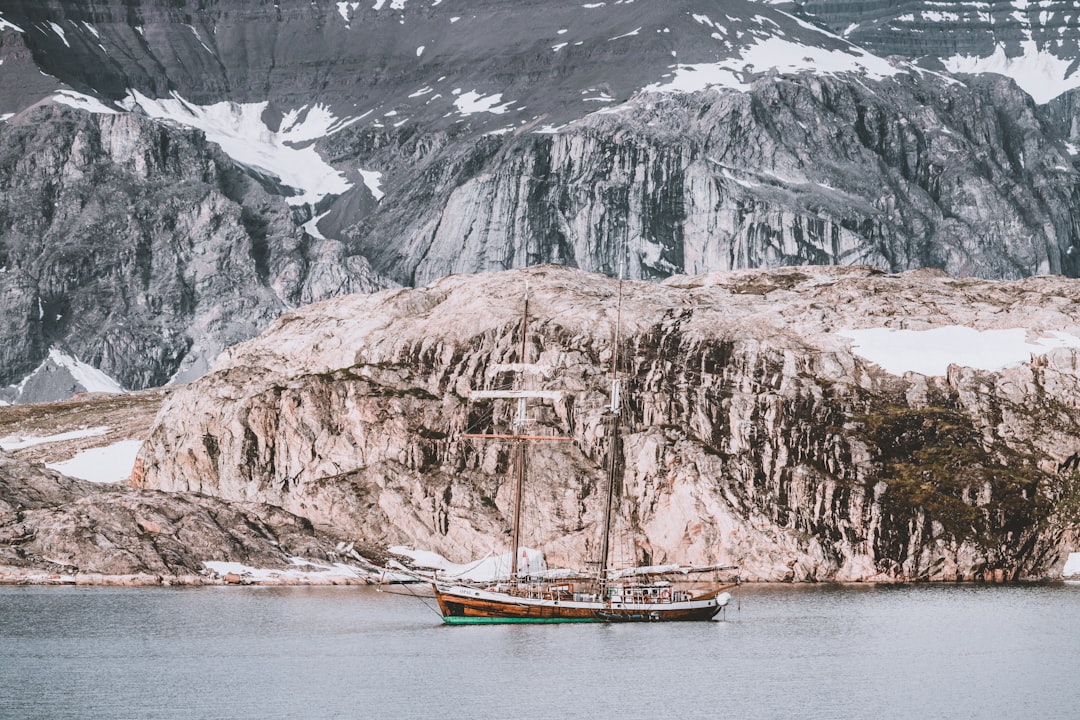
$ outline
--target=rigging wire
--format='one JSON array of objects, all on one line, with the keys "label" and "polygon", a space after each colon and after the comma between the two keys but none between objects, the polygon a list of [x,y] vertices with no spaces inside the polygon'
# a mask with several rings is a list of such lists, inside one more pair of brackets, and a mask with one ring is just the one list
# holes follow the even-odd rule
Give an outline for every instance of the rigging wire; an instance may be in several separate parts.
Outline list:
[{"label": "rigging wire", "polygon": [[[442,619],[443,616],[440,610],[430,604],[425,597],[418,595],[412,591],[407,583],[400,584],[407,590],[407,594],[412,597],[419,600],[429,609]],[[397,595],[406,595],[406,593],[401,593],[381,590],[383,589],[377,587],[376,591],[381,593]]]}]

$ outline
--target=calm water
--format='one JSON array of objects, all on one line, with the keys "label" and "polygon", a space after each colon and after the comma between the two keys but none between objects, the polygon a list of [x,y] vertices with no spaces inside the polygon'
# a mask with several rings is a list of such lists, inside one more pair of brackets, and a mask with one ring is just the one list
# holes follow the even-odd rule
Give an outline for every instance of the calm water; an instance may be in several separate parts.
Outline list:
[{"label": "calm water", "polygon": [[744,587],[721,622],[677,624],[449,627],[420,601],[364,588],[198,588],[192,589],[0,588],[0,718],[680,718],[1080,718],[1080,584],[1030,587]]}]

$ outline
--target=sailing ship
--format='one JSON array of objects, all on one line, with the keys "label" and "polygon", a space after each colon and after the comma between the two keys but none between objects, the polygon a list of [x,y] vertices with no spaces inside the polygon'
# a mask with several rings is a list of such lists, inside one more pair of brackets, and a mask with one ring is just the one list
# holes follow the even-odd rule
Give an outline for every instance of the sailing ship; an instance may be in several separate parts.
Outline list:
[{"label": "sailing ship", "polygon": [[[612,524],[621,465],[618,461],[621,395],[617,353],[623,289],[619,284],[619,318],[616,324],[609,402],[605,407],[606,439],[608,443],[606,508],[596,572],[564,571],[537,574],[521,567],[519,561],[523,492],[527,469],[527,447],[534,442],[567,441],[571,438],[529,434],[528,401],[537,399],[560,400],[560,391],[523,389],[472,391],[472,400],[515,400],[518,408],[509,434],[465,435],[469,438],[510,442],[513,446],[515,486],[512,522],[509,577],[487,585],[433,580],[434,592],[445,624],[673,621],[708,620],[717,615],[732,599],[729,592],[739,581],[686,589],[666,578],[686,578],[691,574],[735,570],[733,566],[684,567],[673,565],[617,569],[610,566]],[[523,375],[531,369],[527,362],[528,290],[526,286],[519,363],[513,369]]]}]

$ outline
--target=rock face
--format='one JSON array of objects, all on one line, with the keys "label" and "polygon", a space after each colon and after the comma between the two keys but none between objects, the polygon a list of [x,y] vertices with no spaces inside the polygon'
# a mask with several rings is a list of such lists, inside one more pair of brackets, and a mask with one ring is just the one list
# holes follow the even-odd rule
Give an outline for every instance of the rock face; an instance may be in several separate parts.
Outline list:
[{"label": "rock face", "polygon": [[[198,375],[222,347],[257,332],[283,309],[344,293],[427,283],[441,276],[551,263],[654,281],[682,273],[806,264],[870,264],[891,272],[931,266],[958,276],[1013,279],[1046,272],[1079,276],[1074,150],[1080,139],[1071,93],[1040,105],[1004,77],[967,75],[980,67],[924,61],[926,55],[993,46],[1014,14],[962,2],[954,20],[932,20],[933,3],[802,3],[802,8],[876,51],[874,55],[767,3],[683,0],[664,3],[478,0],[450,3],[232,0],[228,2],[0,0],[0,230],[0,384],[19,382],[56,347],[135,389]],[[1065,14],[1021,12],[1037,41],[1063,27]],[[923,29],[936,21],[936,40],[920,47]]]},{"label": "rock face", "polygon": [[865,0],[861,2],[846,0],[796,0],[795,5],[803,12],[823,22],[850,40],[879,54],[913,57],[949,58],[958,55],[977,57],[991,56],[1000,48],[1006,58],[1018,58],[1025,54],[1025,45],[1030,44],[1058,63],[1050,63],[1046,70],[1060,64],[1063,70],[1080,55],[1080,39],[1072,31],[1075,27],[1075,5],[1067,0],[1042,0],[1037,3],[989,3],[970,0],[953,0],[946,5],[932,0]]},{"label": "rock face", "polygon": [[[617,512],[622,563],[731,562],[750,580],[1015,579],[1059,575],[1070,545],[1077,540],[1080,438],[1080,297],[1074,282],[1049,277],[994,284],[925,271],[892,276],[865,268],[809,268],[674,277],[660,284],[624,282],[617,361],[624,380],[621,499]],[[503,548],[512,498],[509,448],[496,442],[462,439],[462,433],[503,430],[514,411],[505,401],[469,401],[469,391],[508,383],[506,364],[524,361],[550,367],[541,387],[566,389],[563,399],[534,407],[534,433],[569,433],[573,444],[538,443],[529,459],[525,543],[545,549],[550,565],[578,565],[596,554],[606,452],[602,417],[620,303],[618,285],[605,277],[552,266],[474,277],[447,277],[424,288],[338,298],[283,315],[260,337],[228,350],[211,373],[169,396],[143,449],[133,481],[141,487],[202,493],[230,500],[271,503],[371,545],[412,544],[461,560]],[[1019,328],[1064,345],[1003,369],[979,370],[953,364],[938,375],[892,374],[857,353],[841,331],[878,328],[924,330],[959,326],[996,331]],[[528,282],[530,316],[522,359],[522,294]]]},{"label": "rock face", "polygon": [[81,578],[147,583],[176,580],[195,582],[207,572],[202,561],[229,560],[259,567],[286,567],[290,554],[325,559],[329,546],[316,536],[309,522],[269,505],[227,503],[217,498],[188,494],[174,494],[97,485],[72,479],[24,462],[0,450],[0,579],[7,582],[31,579],[44,573]]},{"label": "rock face", "polygon": [[112,376],[126,388],[142,388],[200,374],[221,348],[252,335],[285,308],[348,291],[372,290],[383,286],[365,266],[349,263],[338,243],[310,238],[297,228],[283,199],[268,193],[199,133],[161,125],[132,114],[87,114],[62,105],[42,105],[4,124],[0,136],[0,293],[4,308],[0,322],[0,385],[26,377],[56,346]]}]

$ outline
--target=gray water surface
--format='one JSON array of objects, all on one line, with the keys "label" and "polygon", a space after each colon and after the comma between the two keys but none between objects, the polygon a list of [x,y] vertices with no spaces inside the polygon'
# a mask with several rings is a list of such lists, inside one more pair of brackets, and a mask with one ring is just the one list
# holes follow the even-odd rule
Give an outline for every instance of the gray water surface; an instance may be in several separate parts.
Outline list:
[{"label": "gray water surface", "polygon": [[743,587],[721,621],[675,624],[444,626],[430,607],[411,597],[378,592],[372,588],[148,588],[0,587],[0,718],[425,718],[849,718],[1080,718],[1080,585],[869,587],[871,586]]}]

